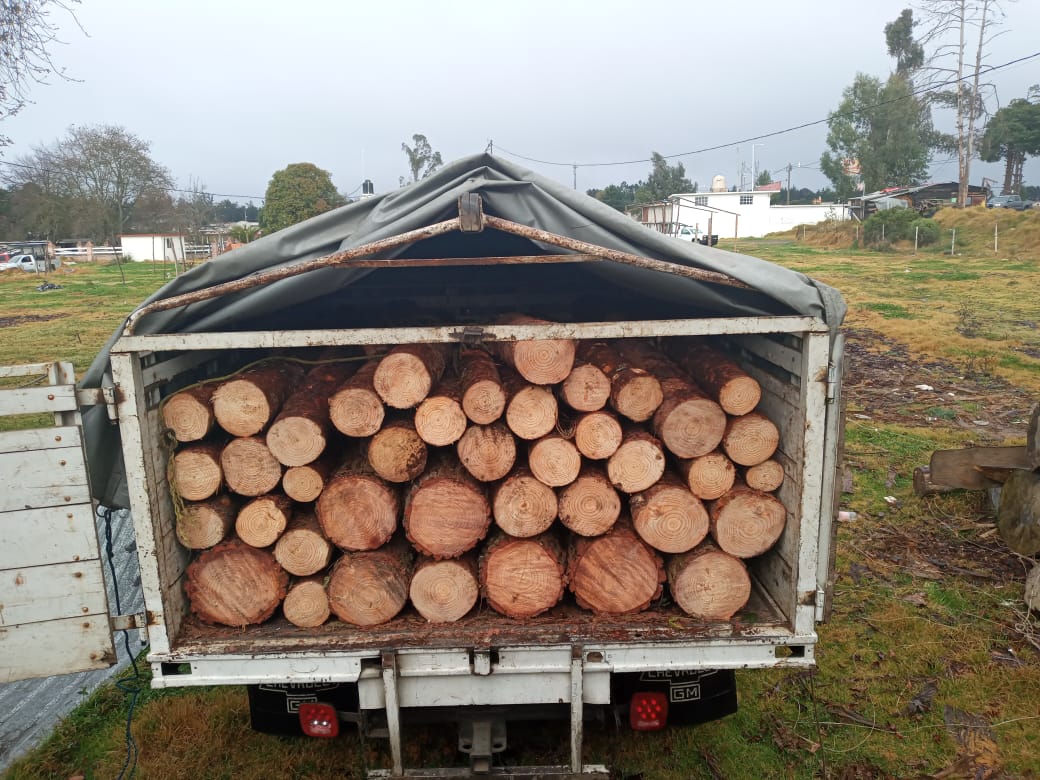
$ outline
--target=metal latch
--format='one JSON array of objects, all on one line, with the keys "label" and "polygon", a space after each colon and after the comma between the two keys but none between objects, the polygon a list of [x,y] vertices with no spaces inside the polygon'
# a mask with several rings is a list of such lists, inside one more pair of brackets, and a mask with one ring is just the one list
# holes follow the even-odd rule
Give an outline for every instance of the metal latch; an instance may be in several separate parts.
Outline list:
[{"label": "metal latch", "polygon": [[142,629],[146,628],[146,616],[144,612],[139,613],[125,615],[110,616],[110,623],[112,631],[123,631],[135,629]]},{"label": "metal latch", "polygon": [[485,332],[482,326],[467,325],[460,330],[452,331],[450,335],[457,340],[465,344],[479,344],[484,340]]},{"label": "metal latch", "polygon": [[105,405],[108,411],[108,415],[110,420],[114,421],[118,419],[116,409],[116,394],[114,385],[97,388],[76,388],[76,398],[77,404],[81,407],[86,406]]},{"label": "metal latch", "polygon": [[815,622],[821,622],[824,620],[826,601],[826,595],[825,591],[817,588],[815,596]]}]

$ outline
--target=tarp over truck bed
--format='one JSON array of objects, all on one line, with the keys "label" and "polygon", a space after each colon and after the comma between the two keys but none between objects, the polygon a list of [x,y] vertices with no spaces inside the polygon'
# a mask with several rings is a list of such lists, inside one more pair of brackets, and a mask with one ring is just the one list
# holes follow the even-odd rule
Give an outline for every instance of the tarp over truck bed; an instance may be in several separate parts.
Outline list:
[{"label": "tarp over truck bed", "polygon": [[[297,264],[432,225],[458,215],[460,196],[479,192],[486,214],[605,248],[729,275],[748,285],[747,290],[608,261],[589,265],[587,272],[609,278],[616,285],[638,290],[668,303],[676,317],[799,315],[818,317],[836,331],[846,312],[839,292],[804,275],[757,258],[674,239],[647,228],[597,200],[499,158],[484,154],[456,160],[419,182],[396,191],[353,203],[280,231],[200,265],[163,286],[146,303],[194,291],[278,267]],[[372,269],[330,267],[170,310],[147,314],[136,324],[136,334],[236,331],[249,329],[284,330],[315,327],[342,328],[336,295],[371,273]],[[83,415],[94,496],[106,506],[129,506],[117,428],[110,423],[103,408],[92,408]],[[122,332],[120,328],[97,357],[80,383],[86,388],[107,385],[109,351]],[[515,243],[496,248],[501,255],[561,251],[531,244],[521,250]],[[427,253],[438,250],[458,257],[458,244],[431,241]],[[409,250],[406,245],[386,254],[388,265]]]}]

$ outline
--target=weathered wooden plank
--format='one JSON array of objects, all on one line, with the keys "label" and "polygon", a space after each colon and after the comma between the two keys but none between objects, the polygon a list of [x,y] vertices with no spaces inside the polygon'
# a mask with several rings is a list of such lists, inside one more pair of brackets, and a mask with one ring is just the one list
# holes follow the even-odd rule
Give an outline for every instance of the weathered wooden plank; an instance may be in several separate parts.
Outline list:
[{"label": "weathered wooden plank", "polygon": [[1033,469],[1040,469],[1040,402],[1033,407],[1027,429],[1026,457]]},{"label": "weathered wooden plank", "polygon": [[5,415],[75,411],[78,407],[74,385],[58,385],[54,386],[46,386],[0,390],[0,415]]},{"label": "weathered wooden plank", "polygon": [[86,616],[19,625],[0,626],[0,684],[27,678],[51,676],[58,670],[64,673],[108,668],[116,662],[107,616]]},{"label": "weathered wooden plank", "polygon": [[64,448],[69,447],[79,447],[81,443],[81,437],[80,428],[73,426],[62,426],[58,427],[4,432],[0,432],[0,454],[5,453]]},{"label": "weathered wooden plank", "polygon": [[3,477],[4,490],[0,491],[0,512],[58,506],[69,506],[90,502],[90,497],[82,449],[78,447],[0,454],[0,473]]},{"label": "weathered wooden plank", "polygon": [[952,450],[940,450],[933,452],[930,461],[930,480],[934,485],[973,490],[994,487],[1000,484],[988,478],[978,467],[984,467],[996,469],[1019,469],[1032,470],[1025,446],[1013,446],[1009,447],[977,447]]},{"label": "weathered wooden plank", "polygon": [[107,599],[100,567],[95,559],[75,563],[55,564],[45,567],[28,567],[5,570],[2,574],[4,584],[0,597],[0,626],[26,624],[74,617],[107,616]]},{"label": "weathered wooden plank", "polygon": [[98,543],[92,507],[88,504],[79,504],[74,506],[24,510],[0,513],[0,570],[79,561],[98,557]]}]

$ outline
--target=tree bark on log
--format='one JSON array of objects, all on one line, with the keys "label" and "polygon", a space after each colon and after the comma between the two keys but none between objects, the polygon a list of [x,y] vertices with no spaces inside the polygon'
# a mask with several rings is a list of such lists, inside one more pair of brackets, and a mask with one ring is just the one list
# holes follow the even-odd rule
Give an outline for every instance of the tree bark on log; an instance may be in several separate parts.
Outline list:
[{"label": "tree bark on log", "polygon": [[233,537],[203,552],[188,566],[185,588],[192,610],[203,622],[238,627],[262,623],[272,615],[284,598],[288,582],[288,575],[277,563],[270,552],[253,547]]},{"label": "tree bark on log", "polygon": [[605,460],[615,453],[622,442],[623,432],[621,425],[612,412],[602,410],[583,414],[577,420],[574,427],[574,444],[583,456],[592,460]]},{"label": "tree bark on log", "polygon": [[375,373],[380,364],[380,359],[376,358],[364,363],[358,371],[337,388],[328,401],[331,421],[336,429],[345,435],[357,438],[371,437],[382,426],[385,414],[385,407],[374,385]]},{"label": "tree bark on log", "polygon": [[410,585],[409,596],[412,603],[421,616],[429,622],[438,623],[454,622],[465,616],[475,605],[480,592],[475,556],[468,555],[458,559],[438,560],[424,557],[416,564]]},{"label": "tree bark on log", "polygon": [[739,559],[724,552],[710,542],[706,542],[696,549],[670,558],[667,568],[668,581],[673,600],[689,615],[705,620],[724,621],[731,619],[747,602],[751,593],[751,583],[745,564]]},{"label": "tree bark on log", "polygon": [[342,550],[362,551],[375,549],[387,543],[397,528],[400,500],[397,489],[380,477],[359,451],[350,453],[326,485],[315,505],[315,511],[325,536]]},{"label": "tree bark on log", "polygon": [[779,432],[775,424],[764,415],[756,412],[751,412],[740,417],[732,417],[727,421],[722,439],[722,448],[734,463],[743,466],[754,466],[770,458],[776,451],[779,441]]},{"label": "tree bark on log", "polygon": [[225,482],[230,490],[243,496],[254,497],[273,491],[278,485],[282,477],[283,467],[271,453],[262,437],[252,436],[232,439],[222,450],[220,460]]},{"label": "tree bark on log", "polygon": [[513,370],[503,372],[503,384],[507,397],[505,416],[506,424],[515,435],[524,440],[531,441],[547,434],[556,427],[558,420],[558,403],[551,389],[529,383]]},{"label": "tree bark on log", "polygon": [[410,409],[416,407],[429,393],[445,372],[449,348],[447,344],[407,344],[395,346],[380,362],[373,377],[375,389],[386,405],[398,409]]},{"label": "tree bark on log", "polygon": [[549,529],[558,514],[558,502],[556,494],[552,488],[539,481],[528,468],[522,466],[516,468],[500,483],[494,489],[492,501],[493,514],[496,525],[509,535],[520,538],[525,538],[535,536]]},{"label": "tree bark on log", "polygon": [[300,503],[310,503],[318,499],[326,483],[335,471],[338,462],[342,460],[342,453],[326,451],[319,459],[306,465],[287,468],[282,477],[282,488],[289,497]]},{"label": "tree bark on log", "polygon": [[327,587],[330,609],[342,621],[362,627],[378,625],[389,621],[399,613],[407,601],[412,570],[413,553],[403,539],[399,538],[377,550],[344,553],[331,568]]},{"label": "tree bark on log", "polygon": [[463,409],[469,420],[479,425],[488,425],[499,419],[505,411],[506,397],[495,361],[489,353],[479,348],[463,348],[459,360],[459,371]]},{"label": "tree bark on log", "polygon": [[573,442],[558,433],[551,433],[530,443],[528,451],[528,467],[537,479],[552,487],[561,487],[569,484],[577,478],[582,464],[581,456]]},{"label": "tree bark on log", "polygon": [[1040,469],[1040,402],[1033,407],[1027,428],[1026,447],[1026,456],[1034,470]]},{"label": "tree bark on log", "polygon": [[741,416],[754,410],[761,398],[760,384],[726,354],[698,340],[680,339],[671,341],[667,352],[698,385],[730,415]]},{"label": "tree bark on log", "polygon": [[718,499],[732,488],[736,478],[736,468],[730,459],[720,450],[717,449],[709,453],[692,459],[678,459],[677,464],[678,471],[693,494],[702,500],[711,500]]},{"label": "tree bark on log", "polygon": [[282,605],[283,614],[290,623],[303,628],[313,628],[323,625],[329,618],[331,614],[328,595],[324,585],[325,575],[321,574],[297,579],[291,583]]},{"label": "tree bark on log", "polygon": [[784,529],[786,521],[786,509],[778,499],[770,494],[750,489],[739,481],[728,493],[710,504],[709,510],[711,535],[717,545],[725,552],[739,558],[749,558],[762,554],[776,543]]},{"label": "tree bark on log", "polygon": [[456,443],[465,431],[468,423],[462,404],[462,396],[459,381],[453,376],[446,376],[441,379],[417,408],[414,420],[416,432],[423,441],[432,446],[448,446]]},{"label": "tree bark on log", "polygon": [[405,503],[403,522],[408,539],[421,554],[438,559],[455,558],[472,549],[486,536],[491,520],[491,510],[484,487],[454,458],[443,452],[410,486]]},{"label": "tree bark on log", "polygon": [[258,497],[247,503],[240,509],[235,522],[236,535],[244,542],[254,547],[265,548],[274,544],[285,530],[293,516],[294,504],[288,496],[280,493],[273,493]]},{"label": "tree bark on log", "polygon": [[604,407],[610,398],[611,384],[609,377],[597,366],[588,362],[576,361],[574,366],[559,388],[560,397],[570,408],[580,412],[588,412],[600,410]]},{"label": "tree bark on log", "polygon": [[366,453],[370,464],[378,475],[389,482],[398,483],[408,482],[417,477],[425,469],[427,461],[427,446],[416,430],[413,419],[399,418],[388,422],[367,442]]},{"label": "tree bark on log", "polygon": [[550,609],[561,600],[566,586],[566,563],[565,552],[556,537],[550,531],[531,538],[519,539],[497,531],[489,540],[480,558],[480,577],[481,589],[488,603],[495,611],[512,618],[523,619],[533,617]]},{"label": "tree bark on log", "polygon": [[666,460],[661,442],[650,433],[641,429],[630,426],[624,430],[622,442],[614,454],[607,460],[607,473],[612,484],[621,491],[631,494],[643,491],[658,481],[664,473]]},{"label": "tree bark on log", "polygon": [[634,422],[643,422],[651,418],[663,399],[660,383],[657,378],[642,369],[630,366],[613,346],[605,342],[580,342],[576,360],[596,366],[610,380],[610,391],[609,400],[611,407],[621,415]]},{"label": "tree bark on log", "polygon": [[229,495],[220,495],[204,501],[185,504],[183,513],[176,517],[176,532],[178,539],[185,548],[196,550],[212,547],[224,540],[234,526],[237,513],[237,504]]},{"label": "tree bark on log", "polygon": [[1001,492],[997,514],[997,528],[1001,537],[1011,550],[1021,555],[1032,555],[1040,551],[1040,473],[1034,471],[1014,470],[1004,483]]},{"label": "tree bark on log", "polygon": [[325,535],[315,514],[311,511],[298,511],[294,515],[287,527],[275,544],[274,555],[279,564],[290,574],[300,577],[312,575],[322,571],[330,564],[335,553],[335,546]]},{"label": "tree bark on log", "polygon": [[[493,347],[503,361],[514,368],[528,381],[537,385],[551,385],[561,383],[567,376],[573,367],[576,345],[572,339],[539,339],[534,340],[493,342]],[[498,318],[499,323],[509,325],[548,325],[550,321],[519,314],[511,314]]]},{"label": "tree bark on log", "polygon": [[212,396],[213,410],[217,421],[224,430],[236,437],[248,437],[260,433],[278,413],[283,403],[299,383],[304,371],[299,364],[287,361],[273,361],[243,371],[218,385]]},{"label": "tree bark on log", "polygon": [[204,439],[212,430],[215,420],[212,404],[212,396],[216,389],[215,384],[206,384],[179,391],[163,402],[162,411],[163,424],[166,428],[172,430],[178,442],[192,442]]},{"label": "tree bark on log", "polygon": [[495,481],[505,476],[513,467],[516,461],[516,443],[513,435],[504,422],[498,422],[488,425],[470,425],[456,445],[458,457],[462,464],[473,477],[483,482]]},{"label": "tree bark on log", "polygon": [[172,476],[173,480],[172,489],[185,501],[202,501],[216,495],[224,481],[223,470],[221,464],[221,453],[225,444],[217,442],[199,442],[180,448],[173,456]]},{"label": "tree bark on log", "polygon": [[700,544],[708,534],[709,520],[707,511],[702,503],[676,474],[667,471],[659,481],[646,490],[631,496],[629,506],[635,530],[644,541],[659,551],[666,553],[685,553]]},{"label": "tree bark on log", "polygon": [[301,386],[288,397],[266,435],[266,443],[277,460],[285,466],[303,466],[316,460],[326,449],[332,428],[328,398],[356,371],[356,364],[343,362],[318,365],[308,372]]},{"label": "tree bark on log", "polygon": [[782,465],[778,460],[768,459],[758,464],[745,468],[743,472],[743,480],[750,488],[764,492],[771,493],[780,487],[784,479],[784,470]]},{"label": "tree bark on log", "polygon": [[627,517],[623,516],[607,534],[595,538],[573,537],[568,557],[568,573],[569,585],[579,605],[598,614],[622,614],[644,610],[656,599],[660,597],[665,576],[663,561],[660,555],[638,537]]},{"label": "tree bark on log", "polygon": [[622,506],[621,498],[613,486],[602,465],[584,464],[578,476],[572,483],[561,489],[559,496],[559,516],[561,523],[574,533],[589,537],[602,535],[611,529],[620,515]]}]

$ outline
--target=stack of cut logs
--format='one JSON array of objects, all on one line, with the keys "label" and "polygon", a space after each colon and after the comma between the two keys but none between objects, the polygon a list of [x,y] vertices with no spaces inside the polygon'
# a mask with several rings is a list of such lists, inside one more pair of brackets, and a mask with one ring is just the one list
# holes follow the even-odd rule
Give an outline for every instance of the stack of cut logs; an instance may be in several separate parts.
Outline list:
[{"label": "stack of cut logs", "polygon": [[[554,608],[569,588],[578,606],[604,615],[643,610],[661,596],[664,582],[681,610],[704,621],[727,620],[746,604],[752,589],[744,560],[766,552],[783,532],[787,511],[775,495],[784,471],[774,456],[779,436],[776,425],[756,410],[761,387],[726,355],[694,339],[669,339],[663,348],[649,341],[582,342],[547,340],[494,343],[488,348],[440,344],[397,345],[367,359],[322,363],[306,370],[290,359],[271,359],[218,382],[182,390],[165,400],[162,419],[180,443],[173,456],[172,487],[178,498],[177,536],[194,554],[185,585],[194,612],[205,622],[239,627],[265,621],[280,608],[290,623],[316,627],[333,617],[356,626],[373,626],[393,619],[409,602],[429,622],[456,622],[480,600],[507,617],[525,619]],[[508,323],[543,323],[517,314]]]}]

